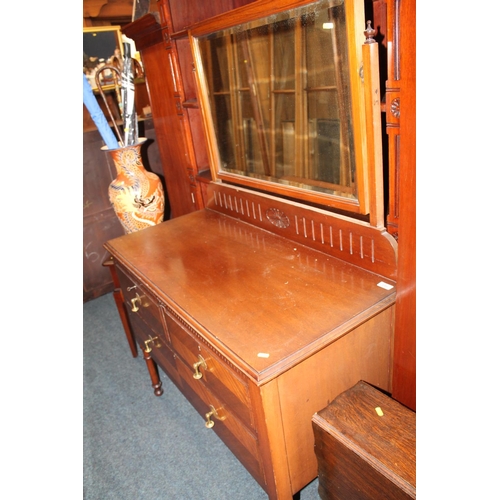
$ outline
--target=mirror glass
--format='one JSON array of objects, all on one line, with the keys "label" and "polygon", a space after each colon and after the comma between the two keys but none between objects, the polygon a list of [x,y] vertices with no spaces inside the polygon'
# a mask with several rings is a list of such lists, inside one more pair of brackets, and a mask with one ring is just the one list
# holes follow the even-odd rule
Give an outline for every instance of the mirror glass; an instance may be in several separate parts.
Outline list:
[{"label": "mirror glass", "polygon": [[356,125],[353,113],[353,99],[359,99],[359,75],[352,76],[352,58],[356,70],[355,38],[347,21],[345,0],[323,0],[227,28],[197,36],[195,44],[203,78],[200,83],[205,93],[208,125],[213,136],[215,177],[267,189],[270,184],[280,186],[278,192],[305,199],[324,200],[338,198],[359,207],[360,188],[360,146],[356,144]]}]

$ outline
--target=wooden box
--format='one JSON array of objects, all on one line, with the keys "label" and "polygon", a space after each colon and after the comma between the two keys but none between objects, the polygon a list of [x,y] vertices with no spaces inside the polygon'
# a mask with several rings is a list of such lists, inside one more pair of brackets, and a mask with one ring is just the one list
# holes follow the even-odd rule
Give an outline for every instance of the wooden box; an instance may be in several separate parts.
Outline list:
[{"label": "wooden box", "polygon": [[364,500],[394,500],[416,498],[416,414],[365,382],[360,381],[352,388],[342,393],[324,409],[314,414],[312,420],[315,443],[315,451],[318,462],[319,485],[318,490],[321,499]]}]

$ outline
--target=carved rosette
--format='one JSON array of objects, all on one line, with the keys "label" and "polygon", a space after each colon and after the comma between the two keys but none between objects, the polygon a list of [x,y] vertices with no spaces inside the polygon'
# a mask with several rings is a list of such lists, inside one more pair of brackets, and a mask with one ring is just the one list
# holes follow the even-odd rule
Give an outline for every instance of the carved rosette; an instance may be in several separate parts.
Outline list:
[{"label": "carved rosette", "polygon": [[399,119],[400,117],[400,101],[399,97],[392,99],[390,109],[391,113],[395,118]]},{"label": "carved rosette", "polygon": [[270,208],[266,210],[266,216],[269,221],[275,226],[281,228],[285,228],[289,227],[290,223],[288,218],[285,213],[276,208]]}]

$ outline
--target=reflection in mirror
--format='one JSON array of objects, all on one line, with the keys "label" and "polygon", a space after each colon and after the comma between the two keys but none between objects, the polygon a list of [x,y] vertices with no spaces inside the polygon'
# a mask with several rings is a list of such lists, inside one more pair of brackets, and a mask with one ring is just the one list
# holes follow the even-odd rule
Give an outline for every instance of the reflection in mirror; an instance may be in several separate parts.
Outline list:
[{"label": "reflection in mirror", "polygon": [[199,52],[205,78],[206,91],[215,138],[218,176],[228,175],[270,182],[290,187],[357,201],[359,196],[353,115],[353,89],[350,72],[348,27],[344,0],[323,0],[257,20],[197,37]]}]

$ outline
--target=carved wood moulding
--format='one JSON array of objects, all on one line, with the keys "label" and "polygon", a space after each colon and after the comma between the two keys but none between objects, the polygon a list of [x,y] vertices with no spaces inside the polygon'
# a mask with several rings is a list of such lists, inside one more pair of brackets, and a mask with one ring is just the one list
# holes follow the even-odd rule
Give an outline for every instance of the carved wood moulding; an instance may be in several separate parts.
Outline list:
[{"label": "carved wood moulding", "polygon": [[293,202],[262,194],[258,194],[243,188],[213,182],[209,186],[209,195],[208,208],[251,224],[358,266],[391,279],[396,279],[397,253],[397,243],[385,230],[379,230],[365,223]]},{"label": "carved wood moulding", "polygon": [[134,0],[83,0],[83,18],[97,18],[101,19],[120,18],[132,17],[133,6]]}]

